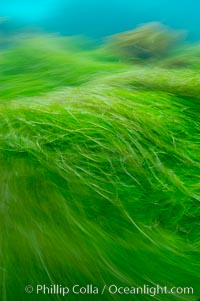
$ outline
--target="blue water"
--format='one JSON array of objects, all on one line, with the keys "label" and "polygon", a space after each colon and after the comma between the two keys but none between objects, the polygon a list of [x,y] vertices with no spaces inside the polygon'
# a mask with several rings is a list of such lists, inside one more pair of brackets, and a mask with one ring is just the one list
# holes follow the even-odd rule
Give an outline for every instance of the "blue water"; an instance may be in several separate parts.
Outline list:
[{"label": "blue water", "polygon": [[184,29],[188,31],[188,36],[190,40],[200,40],[200,0],[39,0],[1,0],[0,7],[0,17],[7,16],[8,20],[0,25],[0,29],[9,30],[14,30],[25,26],[34,27],[39,27],[50,32],[58,32],[65,35],[81,34],[94,37],[100,37],[127,30],[134,28],[140,24],[152,21],[158,21],[177,29]]}]

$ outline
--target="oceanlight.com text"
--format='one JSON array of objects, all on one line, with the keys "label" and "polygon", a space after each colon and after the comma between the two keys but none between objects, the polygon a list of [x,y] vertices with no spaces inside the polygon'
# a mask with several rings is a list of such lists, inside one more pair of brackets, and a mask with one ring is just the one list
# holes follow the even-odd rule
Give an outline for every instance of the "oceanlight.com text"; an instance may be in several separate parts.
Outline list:
[{"label": "oceanlight.com text", "polygon": [[84,286],[78,285],[80,284],[75,284],[71,286],[65,286],[57,284],[52,285],[38,284],[35,287],[31,285],[27,285],[25,288],[25,293],[30,294],[34,293],[37,295],[62,295],[63,297],[71,294],[76,295],[101,295],[105,294],[114,295],[148,295],[152,297],[159,295],[168,295],[166,294],[173,295],[193,295],[195,290],[191,287],[172,287],[156,285],[154,286],[146,285],[135,287],[137,286],[119,286],[115,284],[105,285],[101,286],[97,286],[92,284],[88,284]]}]

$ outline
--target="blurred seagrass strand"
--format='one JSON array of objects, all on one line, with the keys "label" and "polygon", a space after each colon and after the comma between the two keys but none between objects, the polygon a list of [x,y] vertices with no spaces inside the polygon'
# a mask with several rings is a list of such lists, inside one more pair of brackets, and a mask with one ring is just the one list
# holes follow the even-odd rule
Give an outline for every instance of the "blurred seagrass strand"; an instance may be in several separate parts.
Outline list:
[{"label": "blurred seagrass strand", "polygon": [[[24,34],[9,39],[6,44],[0,51],[0,99],[5,100],[27,96],[43,95],[50,91],[59,89],[68,86],[78,86],[88,83],[97,79],[97,84],[100,84],[99,79],[103,83],[104,79],[108,82],[120,85],[127,84],[133,88],[145,90],[155,90],[169,92],[184,97],[199,98],[200,93],[199,88],[199,68],[200,64],[199,45],[183,45],[176,48],[173,52],[169,51],[161,57],[156,57],[153,59],[142,59],[138,60],[133,50],[130,54],[132,63],[125,59],[123,55],[116,55],[118,45],[113,45],[113,50],[111,51],[107,44],[92,47],[88,42],[81,38],[61,37],[55,35],[35,34]],[[133,32],[134,41],[137,45],[137,37]],[[140,31],[142,29],[138,28],[134,32]],[[148,43],[145,38],[141,41]],[[148,29],[150,25],[143,26]],[[151,34],[147,37],[151,40]],[[120,36],[127,35],[122,33]]]},{"label": "blurred seagrass strand", "polygon": [[[28,300],[23,290],[25,284],[50,283],[62,283],[67,285],[92,283],[99,285],[114,283],[121,285],[140,285],[157,283],[170,286],[191,286],[195,288],[195,294],[199,295],[199,213],[198,184],[199,154],[197,146],[198,138],[198,111],[191,110],[190,102],[182,104],[181,99],[167,93],[155,91],[135,91],[129,87],[102,83],[98,86],[90,85],[65,89],[39,98],[18,99],[1,104],[0,122],[1,176],[1,193],[0,220],[2,236],[1,246],[0,283],[4,283],[4,295],[10,301],[16,293],[22,301]],[[121,300],[121,296],[104,295],[104,300]],[[88,300],[88,296],[72,296],[70,300]],[[193,300],[195,296],[178,296],[178,300]],[[162,300],[177,300],[177,296],[162,296]],[[149,300],[149,296],[137,296],[137,300]],[[92,300],[101,300],[100,296],[92,296]],[[46,300],[45,296],[40,295],[39,301]],[[32,295],[29,300],[34,300],[38,296]],[[50,296],[50,300],[56,300],[55,296]]]},{"label": "blurred seagrass strand", "polygon": [[107,45],[108,49],[111,48],[114,53],[118,56],[124,58],[125,60],[134,62],[136,60],[142,61],[154,60],[165,57],[173,48],[175,48],[180,41],[183,35],[182,31],[174,31],[165,26],[158,22],[153,22],[142,25],[135,29],[129,31],[116,34],[112,36],[107,39]]},{"label": "blurred seagrass strand", "polygon": [[44,34],[25,34],[14,37],[11,40],[9,45],[0,51],[0,78],[1,82],[0,99],[11,99],[20,96],[29,96],[40,95],[52,90],[53,90],[66,86],[77,86],[90,80],[95,76],[99,74],[108,74],[116,71],[125,70],[124,64],[113,64],[109,62],[102,62],[95,59],[92,50],[84,49],[84,41],[82,42],[80,38],[61,37]]},{"label": "blurred seagrass strand", "polygon": [[[0,63],[0,183],[0,300],[7,301],[19,300],[46,301],[46,296],[24,295],[24,286],[29,283],[35,285],[39,283],[67,285],[93,283],[99,285],[114,283],[121,285],[133,285],[156,284],[174,286],[192,286],[195,290],[195,296],[157,296],[163,300],[192,300],[199,295],[199,255],[200,249],[199,230],[199,114],[199,46],[187,47],[159,59],[130,63],[110,52],[104,45],[94,48],[76,46],[76,39],[42,35],[21,36],[1,50]],[[105,300],[121,300],[121,296],[104,295]],[[88,300],[89,296],[70,296],[70,300]],[[149,296],[137,296],[138,301],[149,300]],[[48,296],[48,301],[63,300],[59,297]],[[102,300],[101,296],[92,296],[90,300]],[[184,55],[184,64],[177,64]],[[122,296],[129,301],[131,296]]]}]

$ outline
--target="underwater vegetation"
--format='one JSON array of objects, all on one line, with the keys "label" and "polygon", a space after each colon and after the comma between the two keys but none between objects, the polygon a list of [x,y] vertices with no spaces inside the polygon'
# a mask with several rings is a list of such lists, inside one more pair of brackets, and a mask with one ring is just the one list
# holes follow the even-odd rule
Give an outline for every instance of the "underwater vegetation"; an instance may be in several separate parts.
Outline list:
[{"label": "underwater vegetation", "polygon": [[183,31],[175,31],[170,29],[158,22],[151,22],[153,23],[144,24],[133,30],[117,34],[114,35],[107,39],[107,46],[113,50],[118,56],[122,57],[127,60],[132,61],[137,59],[142,60],[156,59],[161,58],[167,54],[172,49],[173,49],[183,36]]},{"label": "underwater vegetation", "polygon": [[7,42],[10,47],[2,47],[0,61],[0,76],[1,84],[0,97],[6,99],[18,96],[32,96],[50,91],[56,88],[70,85],[79,85],[86,82],[99,72],[110,73],[120,69],[120,65],[99,62],[89,57],[89,54],[85,51],[79,51],[70,38],[65,40],[61,37],[56,37],[45,35],[35,35],[24,35],[17,37],[11,42]]},{"label": "underwater vegetation", "polygon": [[[79,47],[67,38],[38,35],[18,36],[0,50],[0,197],[0,301],[19,301],[103,300],[185,300],[194,301],[200,297],[199,277],[200,263],[200,224],[199,169],[200,165],[199,138],[199,102],[200,96],[199,45],[185,45],[167,53],[160,48],[158,58],[154,45],[147,55],[155,57],[153,61],[138,55],[133,48],[132,56],[137,58],[130,62],[107,49],[107,44],[89,48]],[[58,294],[37,294],[35,289],[38,284],[50,286],[56,284],[67,286],[91,284],[100,288],[114,284],[120,287],[142,286],[193,287],[193,294],[169,294],[147,295],[111,294],[106,290],[104,294],[70,294],[64,297]],[[33,286],[34,291],[28,295],[25,291],[27,285]],[[155,42],[160,40],[157,24],[155,28]],[[174,64],[184,57],[188,64]],[[137,63],[138,56],[145,61]],[[151,24],[141,28],[153,28]]]}]

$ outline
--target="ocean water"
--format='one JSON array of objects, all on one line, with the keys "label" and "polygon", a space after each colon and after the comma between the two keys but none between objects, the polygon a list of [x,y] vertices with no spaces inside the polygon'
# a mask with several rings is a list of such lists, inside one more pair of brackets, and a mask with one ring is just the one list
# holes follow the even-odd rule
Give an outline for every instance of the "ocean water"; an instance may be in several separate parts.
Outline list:
[{"label": "ocean water", "polygon": [[57,32],[66,35],[83,35],[95,37],[103,37],[114,33],[132,29],[141,24],[154,21],[158,21],[164,24],[177,29],[183,29],[188,31],[188,38],[195,41],[200,39],[200,20],[199,16],[200,12],[200,0],[120,0],[45,0],[41,1],[37,0],[31,0],[27,1],[23,0],[2,0],[0,3],[0,17],[8,17],[8,21],[1,25],[1,29],[8,30],[13,30],[27,26],[30,27],[39,27],[50,32]]}]

